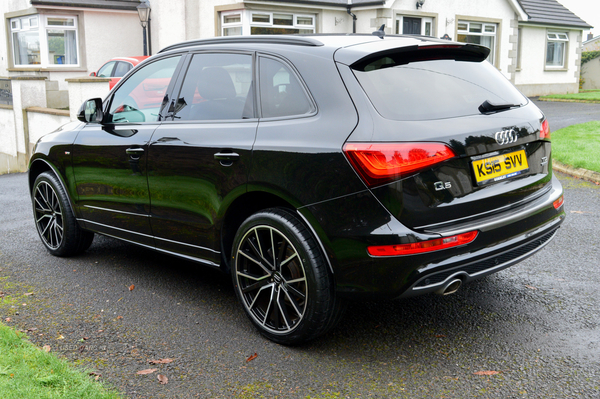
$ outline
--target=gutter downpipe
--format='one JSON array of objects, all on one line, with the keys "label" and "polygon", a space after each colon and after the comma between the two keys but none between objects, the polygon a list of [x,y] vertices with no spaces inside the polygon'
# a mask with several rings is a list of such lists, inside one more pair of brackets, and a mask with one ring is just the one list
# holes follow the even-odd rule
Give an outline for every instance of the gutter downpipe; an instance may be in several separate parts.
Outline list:
[{"label": "gutter downpipe", "polygon": [[355,14],[351,12],[351,4],[347,6],[347,13],[352,17],[353,21],[353,32],[351,33],[356,33],[356,22],[357,18]]}]

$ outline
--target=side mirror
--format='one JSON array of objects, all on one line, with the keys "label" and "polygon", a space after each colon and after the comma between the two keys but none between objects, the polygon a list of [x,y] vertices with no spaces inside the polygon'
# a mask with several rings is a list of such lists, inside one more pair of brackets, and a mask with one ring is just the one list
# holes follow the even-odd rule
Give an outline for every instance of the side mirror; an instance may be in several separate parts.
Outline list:
[{"label": "side mirror", "polygon": [[103,121],[102,100],[99,98],[92,98],[94,99],[87,100],[80,108],[77,116],[78,120],[88,123],[100,123]]},{"label": "side mirror", "polygon": [[89,76],[95,77],[96,75],[97,77],[96,73],[97,72],[91,72]]}]

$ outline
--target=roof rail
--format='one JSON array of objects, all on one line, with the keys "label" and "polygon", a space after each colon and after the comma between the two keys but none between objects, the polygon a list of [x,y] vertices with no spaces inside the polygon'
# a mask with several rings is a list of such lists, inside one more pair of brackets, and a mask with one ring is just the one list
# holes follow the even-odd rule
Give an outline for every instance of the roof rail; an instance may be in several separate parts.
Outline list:
[{"label": "roof rail", "polygon": [[159,53],[193,46],[197,46],[219,44],[248,44],[252,43],[271,44],[280,44],[304,46],[323,46],[323,43],[315,39],[310,37],[286,35],[254,35],[250,36],[237,36],[217,37],[213,38],[192,40],[179,43],[168,46],[159,51]]}]

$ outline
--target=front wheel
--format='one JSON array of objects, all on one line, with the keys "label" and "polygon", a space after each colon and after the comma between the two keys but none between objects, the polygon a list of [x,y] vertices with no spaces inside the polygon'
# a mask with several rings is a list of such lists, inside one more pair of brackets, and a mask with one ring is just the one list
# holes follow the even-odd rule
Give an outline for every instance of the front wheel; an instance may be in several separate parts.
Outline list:
[{"label": "front wheel", "polygon": [[91,244],[94,236],[92,232],[85,231],[80,228],[70,207],[66,193],[55,175],[46,171],[36,178],[32,193],[32,200],[35,223],[39,235],[46,248],[53,256],[70,256],[78,254],[86,250]]},{"label": "front wheel", "polygon": [[341,303],[335,296],[332,279],[323,255],[315,239],[305,226],[292,212],[277,208],[259,212],[249,217],[239,228],[234,241],[232,259],[232,277],[236,293],[248,317],[264,336],[275,342],[289,345],[301,343],[319,336],[334,326],[342,311]]}]

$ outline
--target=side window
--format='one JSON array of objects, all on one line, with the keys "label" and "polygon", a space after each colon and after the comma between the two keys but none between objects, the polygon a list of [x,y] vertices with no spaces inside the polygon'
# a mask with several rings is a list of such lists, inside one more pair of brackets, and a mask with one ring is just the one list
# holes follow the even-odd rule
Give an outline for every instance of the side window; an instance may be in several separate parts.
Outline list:
[{"label": "side window", "polygon": [[108,122],[118,123],[137,122],[152,122],[157,121],[160,109],[168,87],[178,63],[180,59],[180,55],[156,61],[139,70],[128,78],[125,82],[113,95],[108,114]]},{"label": "side window", "polygon": [[175,120],[234,120],[254,117],[252,81],[252,56],[244,54],[218,54],[204,53],[194,55],[188,68],[177,102],[171,105],[169,112],[174,115]]},{"label": "side window", "polygon": [[262,118],[305,115],[314,111],[314,107],[312,105],[295,74],[282,62],[269,58],[261,57],[259,66],[260,70],[260,95]]},{"label": "side window", "polygon": [[121,61],[119,62],[118,62],[113,75],[115,77],[123,77],[132,67],[131,63]]},{"label": "side window", "polygon": [[113,62],[109,62],[102,66],[97,75],[99,77],[111,77],[112,72],[115,66],[116,62],[112,61]]}]

